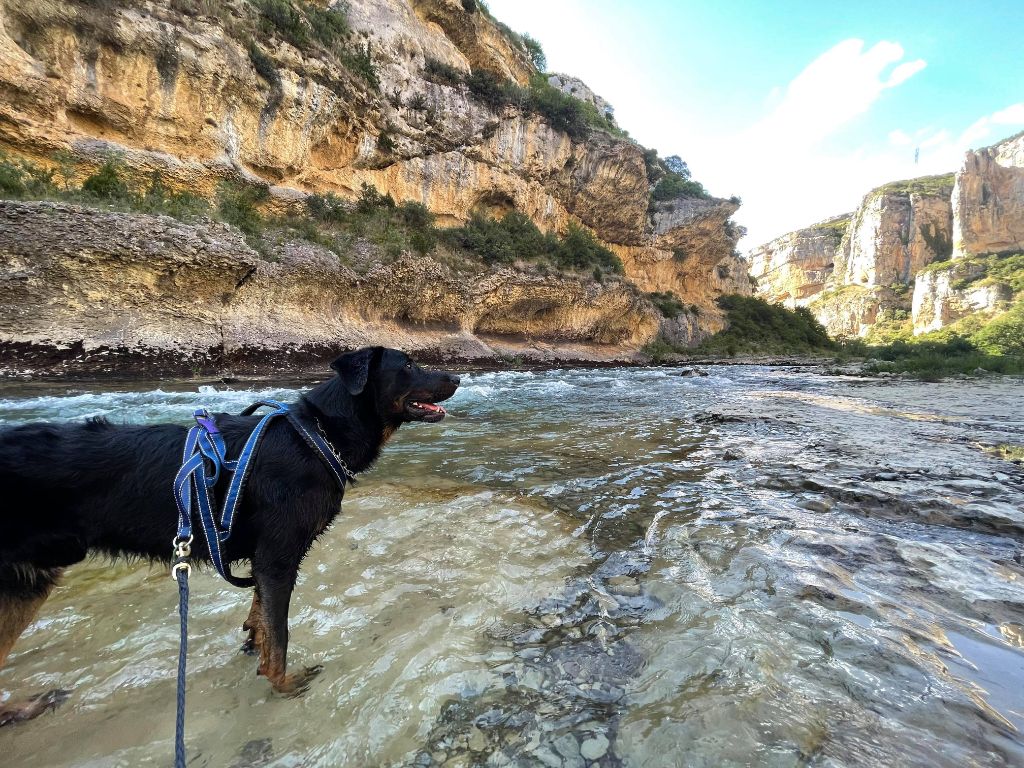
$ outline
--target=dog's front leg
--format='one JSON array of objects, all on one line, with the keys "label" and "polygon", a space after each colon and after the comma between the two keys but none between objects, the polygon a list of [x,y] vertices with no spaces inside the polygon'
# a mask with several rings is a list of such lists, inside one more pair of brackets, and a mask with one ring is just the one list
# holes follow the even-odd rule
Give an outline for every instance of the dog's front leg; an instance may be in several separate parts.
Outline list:
[{"label": "dog's front leg", "polygon": [[297,562],[293,568],[277,566],[262,568],[254,563],[254,574],[257,584],[257,598],[253,605],[259,605],[259,614],[256,643],[259,653],[259,674],[267,677],[276,692],[295,696],[306,690],[312,677],[321,671],[321,667],[304,668],[299,672],[287,674],[288,612],[290,599],[298,569]]}]

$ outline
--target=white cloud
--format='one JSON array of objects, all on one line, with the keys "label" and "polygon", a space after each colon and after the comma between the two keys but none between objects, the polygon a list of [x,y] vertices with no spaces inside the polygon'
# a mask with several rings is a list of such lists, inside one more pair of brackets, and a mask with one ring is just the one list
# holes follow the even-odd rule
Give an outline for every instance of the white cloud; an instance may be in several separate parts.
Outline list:
[{"label": "white cloud", "polygon": [[[1009,131],[1001,126],[1018,125],[1024,123],[1024,101],[1009,106],[990,115],[982,117],[970,125],[961,135],[956,143],[964,149],[978,147],[991,142],[997,141]],[[993,126],[1000,126],[994,131]]]},{"label": "white cloud", "polygon": [[718,193],[739,193],[745,201],[736,219],[750,231],[741,246],[751,247],[780,234],[854,208],[858,199],[873,186],[898,177],[900,165],[913,165],[916,136],[896,128],[888,134],[890,146],[882,157],[858,151],[835,155],[826,150],[826,140],[872,108],[885,91],[898,87],[923,70],[927,63],[920,59],[906,60],[904,49],[897,42],[882,41],[869,46],[861,39],[847,39],[834,46],[812,61],[786,86],[775,108],[740,135],[729,138],[706,163],[695,157],[691,165],[696,176]]},{"label": "white cloud", "polygon": [[991,117],[992,122],[998,124],[1009,124],[1024,123],[1024,103],[1017,103],[994,113]]},{"label": "white cloud", "polygon": [[893,87],[904,82],[912,76],[925,68],[926,64],[924,60],[919,59],[910,62],[906,62],[899,65],[894,69],[890,77],[884,87]]},{"label": "white cloud", "polygon": [[812,62],[789,84],[781,101],[771,114],[753,126],[749,136],[758,142],[767,140],[776,145],[805,147],[809,143],[819,142],[853,119],[867,111],[885,90],[899,85],[927,66],[923,60],[903,62],[904,50],[898,43],[882,41],[867,49],[863,40],[849,39],[839,43]]}]

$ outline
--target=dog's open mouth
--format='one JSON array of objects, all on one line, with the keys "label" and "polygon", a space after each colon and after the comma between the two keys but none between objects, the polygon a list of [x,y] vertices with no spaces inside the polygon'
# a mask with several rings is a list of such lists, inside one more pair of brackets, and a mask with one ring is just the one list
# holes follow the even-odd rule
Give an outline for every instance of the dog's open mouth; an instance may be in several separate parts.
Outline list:
[{"label": "dog's open mouth", "polygon": [[406,413],[414,420],[424,421],[433,423],[441,420],[445,417],[447,412],[444,408],[437,404],[423,401],[410,400],[405,403]]}]

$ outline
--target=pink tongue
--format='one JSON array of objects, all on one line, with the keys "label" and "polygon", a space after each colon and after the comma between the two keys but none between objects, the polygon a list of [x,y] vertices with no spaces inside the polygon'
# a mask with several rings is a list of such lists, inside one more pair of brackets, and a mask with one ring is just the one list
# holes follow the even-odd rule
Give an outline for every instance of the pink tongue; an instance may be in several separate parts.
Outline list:
[{"label": "pink tongue", "polygon": [[443,408],[437,405],[429,403],[419,403],[420,407],[421,407],[425,410],[432,412],[444,412]]}]

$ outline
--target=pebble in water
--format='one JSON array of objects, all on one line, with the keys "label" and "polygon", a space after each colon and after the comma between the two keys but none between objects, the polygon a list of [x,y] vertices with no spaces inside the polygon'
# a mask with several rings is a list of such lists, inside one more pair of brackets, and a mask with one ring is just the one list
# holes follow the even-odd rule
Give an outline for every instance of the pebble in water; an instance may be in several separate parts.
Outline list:
[{"label": "pebble in water", "polygon": [[596,734],[596,735],[583,741],[580,747],[580,752],[583,757],[590,761],[600,760],[607,752],[610,744],[609,740],[602,734]]}]

